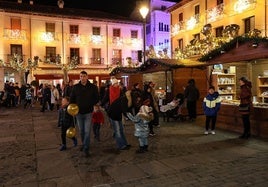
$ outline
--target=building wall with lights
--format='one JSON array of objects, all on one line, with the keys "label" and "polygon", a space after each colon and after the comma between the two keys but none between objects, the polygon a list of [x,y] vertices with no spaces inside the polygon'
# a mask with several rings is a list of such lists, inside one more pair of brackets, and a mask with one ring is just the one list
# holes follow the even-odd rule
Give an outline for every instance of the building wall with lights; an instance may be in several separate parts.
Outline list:
[{"label": "building wall with lights", "polygon": [[256,29],[260,30],[262,36],[267,36],[267,24],[268,16],[267,5],[264,0],[225,0],[221,1],[201,0],[195,0],[192,1],[184,0],[178,3],[169,10],[171,14],[171,25],[172,47],[172,52],[177,48],[183,48],[193,40],[197,37],[203,38],[201,31],[206,24],[212,24],[212,35],[216,36],[220,36],[223,29],[227,26],[232,24],[236,24],[240,27],[238,35],[243,35],[251,30]]},{"label": "building wall with lights", "polygon": [[[30,80],[34,80],[37,75],[63,75],[62,68],[64,64],[68,66],[71,58],[76,54],[79,58],[78,66],[72,69],[68,69],[68,74],[78,74],[82,70],[87,70],[89,74],[95,75],[104,74],[107,76],[112,68],[118,66],[138,66],[140,62],[138,60],[138,51],[142,50],[143,46],[143,36],[142,31],[143,27],[142,23],[129,20],[120,20],[118,19],[81,17],[61,14],[50,14],[46,12],[40,12],[33,10],[30,13],[17,10],[17,5],[14,5],[14,9],[6,8],[2,7],[0,14],[1,21],[0,24],[0,58],[5,63],[6,67],[0,67],[0,74],[4,74],[11,69],[9,61],[13,53],[21,53],[25,64],[28,59],[37,56],[41,59],[38,68],[32,70]],[[61,66],[54,61],[57,54],[61,57]],[[21,82],[18,77],[19,72],[11,70],[17,74],[13,77],[16,82]],[[3,88],[4,77],[0,84],[0,88]],[[132,59],[131,64],[127,59],[130,57]]]}]

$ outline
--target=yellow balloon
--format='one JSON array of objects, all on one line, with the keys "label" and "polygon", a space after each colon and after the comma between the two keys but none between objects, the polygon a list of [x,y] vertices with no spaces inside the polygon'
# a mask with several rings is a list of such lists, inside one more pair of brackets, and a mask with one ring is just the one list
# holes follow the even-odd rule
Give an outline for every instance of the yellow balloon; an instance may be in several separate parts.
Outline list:
[{"label": "yellow balloon", "polygon": [[79,110],[79,108],[77,104],[69,104],[67,108],[67,112],[71,115],[74,116],[78,114]]},{"label": "yellow balloon", "polygon": [[68,128],[66,132],[66,136],[69,138],[72,138],[76,136],[76,131],[75,127],[71,127],[69,128]]}]

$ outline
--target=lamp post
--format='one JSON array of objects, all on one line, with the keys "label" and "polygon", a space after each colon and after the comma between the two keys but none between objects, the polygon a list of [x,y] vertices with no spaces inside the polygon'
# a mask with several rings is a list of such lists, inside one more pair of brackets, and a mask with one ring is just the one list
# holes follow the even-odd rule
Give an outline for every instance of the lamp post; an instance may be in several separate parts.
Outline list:
[{"label": "lamp post", "polygon": [[140,13],[142,17],[144,22],[143,23],[143,62],[144,64],[146,59],[145,58],[146,42],[146,18],[149,11],[148,7],[146,6],[142,6],[139,10]]}]

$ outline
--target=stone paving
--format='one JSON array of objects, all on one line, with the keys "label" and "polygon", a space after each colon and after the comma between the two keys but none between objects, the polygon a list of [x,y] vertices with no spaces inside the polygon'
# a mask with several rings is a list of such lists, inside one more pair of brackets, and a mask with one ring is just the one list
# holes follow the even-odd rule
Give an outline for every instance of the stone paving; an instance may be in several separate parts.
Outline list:
[{"label": "stone paving", "polygon": [[106,124],[101,129],[101,142],[91,140],[90,157],[86,158],[78,147],[72,147],[71,139],[67,139],[67,151],[59,152],[60,140],[60,130],[57,126],[57,111],[40,112],[39,105],[30,109],[14,108],[8,109],[0,107],[0,186],[15,187],[57,187],[79,186],[94,187],[140,187],[215,186],[230,187],[245,186],[268,187],[268,140],[255,137],[245,140],[238,139],[239,134],[217,129],[216,135],[203,136],[204,128],[204,116],[198,116],[197,122],[165,122],[161,120],[161,127],[155,129],[157,135],[149,138],[149,152],[142,154],[134,153],[138,147],[137,139],[133,136],[134,128],[133,124],[127,120],[125,127],[126,136],[132,147],[128,150],[120,151],[116,150],[111,128]]}]

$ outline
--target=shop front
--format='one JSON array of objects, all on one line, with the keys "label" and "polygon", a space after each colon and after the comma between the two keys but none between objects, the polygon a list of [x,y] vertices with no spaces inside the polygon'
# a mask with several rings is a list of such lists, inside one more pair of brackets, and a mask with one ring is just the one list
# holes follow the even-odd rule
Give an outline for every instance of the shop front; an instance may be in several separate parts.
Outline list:
[{"label": "shop front", "polygon": [[251,114],[250,118],[251,124],[251,133],[256,136],[268,138],[268,52],[267,43],[258,43],[257,47],[253,46],[251,42],[248,42],[241,45],[238,45],[230,51],[211,59],[207,62],[209,66],[208,69],[210,73],[210,83],[217,88],[222,99],[222,103],[217,120],[217,127],[220,128],[236,132],[242,133],[243,129],[243,125],[240,112],[238,111],[240,87],[239,80],[242,77],[247,77],[252,82],[253,106],[251,109]]}]

